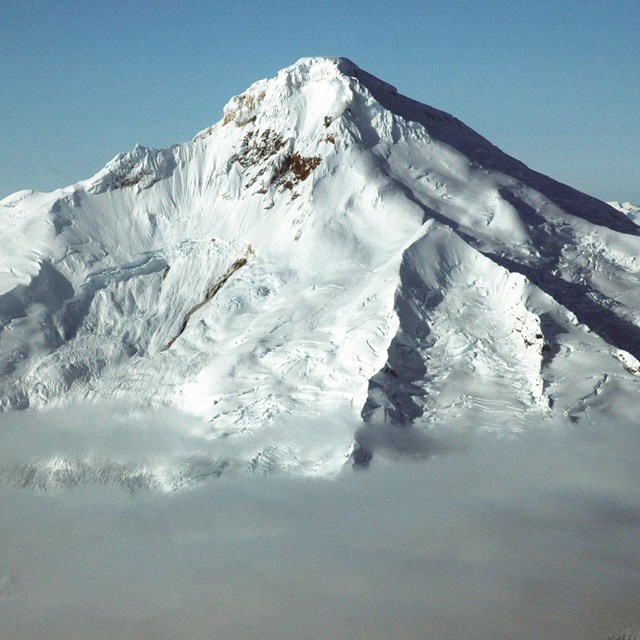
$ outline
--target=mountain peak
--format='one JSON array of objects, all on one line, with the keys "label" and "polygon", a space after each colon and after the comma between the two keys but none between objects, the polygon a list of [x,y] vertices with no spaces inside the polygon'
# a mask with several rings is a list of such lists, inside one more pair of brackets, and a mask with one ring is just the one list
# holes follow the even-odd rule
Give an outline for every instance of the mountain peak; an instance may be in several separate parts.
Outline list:
[{"label": "mountain peak", "polygon": [[[398,95],[395,87],[362,70],[349,59],[342,57],[306,57],[283,69],[275,77],[254,82],[246,91],[230,99],[223,109],[222,127],[232,122],[241,127],[260,119],[261,114],[266,113],[271,122],[291,122],[297,135],[307,136],[315,129],[341,116],[348,109],[354,109],[354,100],[360,104],[368,102],[368,112],[375,105],[380,107],[378,99]],[[210,127],[196,135],[196,139],[209,135],[214,127]]]},{"label": "mountain peak", "polygon": [[357,80],[370,91],[385,90],[392,94],[397,93],[397,89],[393,86],[362,69],[349,59],[345,57],[303,57],[292,65],[280,71],[278,75],[282,74],[304,81],[316,81],[327,78],[340,76]]},{"label": "mountain peak", "polygon": [[312,69],[321,69],[328,73],[328,69],[333,69],[338,73],[349,76],[355,77],[360,69],[355,63],[346,57],[338,56],[311,56],[300,58],[293,64],[281,70],[280,73],[287,73],[296,70],[303,70],[308,71]]},{"label": "mountain peak", "polygon": [[[284,416],[349,415],[351,427],[363,418],[352,458],[364,465],[377,445],[412,450],[429,445],[419,430],[473,421],[480,407],[509,407],[494,415],[491,428],[510,430],[554,414],[577,417],[619,393],[635,393],[640,367],[640,288],[628,285],[638,280],[639,227],[607,205],[527,168],[453,117],[402,95],[346,58],[304,58],[270,78],[256,82],[226,105],[222,120],[187,142],[161,150],[139,146],[116,157],[94,178],[47,195],[24,191],[0,202],[0,221],[12,242],[0,259],[0,407],[14,409],[90,399],[141,398],[146,403],[171,405],[206,419],[220,448],[228,435],[268,433],[245,439],[244,460],[276,467],[287,464],[310,474],[341,466],[355,438],[340,420],[325,441],[296,439],[278,430]],[[229,457],[239,455],[229,439]]]}]

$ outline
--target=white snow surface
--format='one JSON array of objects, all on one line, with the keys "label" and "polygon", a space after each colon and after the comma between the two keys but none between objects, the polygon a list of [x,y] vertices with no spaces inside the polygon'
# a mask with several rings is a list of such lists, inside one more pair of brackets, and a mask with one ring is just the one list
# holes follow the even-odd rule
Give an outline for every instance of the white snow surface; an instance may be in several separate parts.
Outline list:
[{"label": "white snow surface", "polygon": [[640,224],[640,207],[629,202],[622,203],[617,201],[608,202],[609,205],[625,214],[628,218],[637,224]]},{"label": "white snow surface", "polygon": [[[457,432],[477,428],[508,432],[543,427],[562,415],[577,421],[587,411],[624,412],[637,401],[640,370],[640,230],[622,212],[527,168],[448,114],[406,98],[344,58],[307,58],[252,86],[226,104],[222,120],[185,143],[162,149],[138,147],[117,156],[93,177],[50,193],[21,191],[0,201],[0,223],[4,231],[0,254],[0,402],[4,411],[42,411],[78,403],[120,400],[142,412],[168,406],[199,420],[199,438],[210,444],[213,461],[231,452],[219,469],[277,470],[309,474],[330,474],[347,463],[366,464],[377,447],[421,455],[430,453],[423,437],[435,430]],[[43,453],[43,468],[53,465]]]}]

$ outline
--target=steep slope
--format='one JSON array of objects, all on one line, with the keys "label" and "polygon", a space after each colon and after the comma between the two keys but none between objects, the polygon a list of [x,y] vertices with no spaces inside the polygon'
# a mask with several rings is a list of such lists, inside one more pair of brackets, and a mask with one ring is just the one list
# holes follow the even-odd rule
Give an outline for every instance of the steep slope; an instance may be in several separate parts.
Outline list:
[{"label": "steep slope", "polygon": [[[455,430],[471,425],[502,430],[522,429],[555,414],[577,417],[589,408],[637,395],[640,349],[639,229],[622,214],[605,204],[526,168],[450,115],[401,96],[395,89],[341,58],[304,59],[270,79],[257,82],[225,106],[223,119],[188,142],[165,149],[136,148],[115,158],[95,177],[49,194],[22,191],[0,202],[0,221],[12,241],[0,259],[0,401],[5,409],[42,408],[88,400],[123,398],[148,406],[172,405],[209,421],[211,438],[247,437],[243,464],[317,472],[341,466],[351,449],[357,463],[366,463],[380,444],[424,454],[421,434],[439,424]],[[254,448],[250,435],[288,416],[300,421],[317,416],[342,416],[343,428]],[[365,422],[351,446],[361,416]]]},{"label": "steep slope", "polygon": [[620,203],[622,202],[613,201],[608,203],[609,205],[625,214],[628,218],[637,224],[640,224],[640,207],[637,206],[628,202]]}]

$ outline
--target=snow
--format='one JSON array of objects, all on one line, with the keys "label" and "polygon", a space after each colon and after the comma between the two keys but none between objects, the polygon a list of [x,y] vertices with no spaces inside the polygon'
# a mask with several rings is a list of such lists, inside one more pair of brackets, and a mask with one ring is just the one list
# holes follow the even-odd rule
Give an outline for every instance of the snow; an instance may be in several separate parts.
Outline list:
[{"label": "snow", "polygon": [[617,210],[625,214],[629,219],[639,225],[640,217],[640,207],[629,202],[620,203],[616,201],[612,201],[607,203]]},{"label": "snow", "polygon": [[[635,225],[607,205],[528,169],[448,114],[411,100],[343,58],[306,58],[228,101],[221,121],[197,134],[192,141],[159,150],[140,146],[117,156],[93,177],[50,194],[22,191],[0,202],[0,219],[8,239],[0,253],[0,405],[9,412],[119,399],[141,408],[171,406],[200,420],[207,438],[221,450],[233,440],[229,469],[256,470],[255,459],[269,460],[266,468],[313,474],[336,473],[354,450],[369,460],[368,430],[395,432],[408,424],[419,433],[445,427],[455,432],[476,423],[479,429],[510,433],[543,426],[560,414],[578,420],[593,409],[614,412],[636,400],[640,333],[639,232]],[[332,429],[282,429],[283,420],[312,425],[319,416],[340,416]]]}]

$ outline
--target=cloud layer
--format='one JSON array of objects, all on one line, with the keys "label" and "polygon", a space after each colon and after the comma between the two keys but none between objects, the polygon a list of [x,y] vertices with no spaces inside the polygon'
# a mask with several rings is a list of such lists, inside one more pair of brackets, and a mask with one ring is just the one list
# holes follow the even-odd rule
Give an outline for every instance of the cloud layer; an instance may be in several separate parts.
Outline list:
[{"label": "cloud layer", "polygon": [[[349,467],[330,479],[239,474],[226,476],[172,494],[155,489],[130,494],[114,484],[79,484],[69,491],[48,492],[2,487],[0,495],[0,636],[17,640],[133,638],[143,640],[233,638],[337,638],[396,639],[468,637],[483,640],[515,636],[523,640],[604,639],[617,628],[640,623],[640,470],[637,464],[640,434],[633,424],[583,423],[511,439],[478,434],[450,451],[440,445],[432,457],[408,463],[377,456],[368,470],[354,471]],[[18,460],[21,451],[93,453],[132,463],[151,452],[156,461],[191,452],[201,437],[188,427],[182,431],[156,416],[154,426],[137,421],[135,435],[124,430],[122,420],[104,421],[102,436],[69,444],[60,434],[82,425],[81,413],[71,413],[64,429],[52,429],[49,440],[34,426],[32,440],[27,427],[9,437],[0,459],[3,464]]]}]

